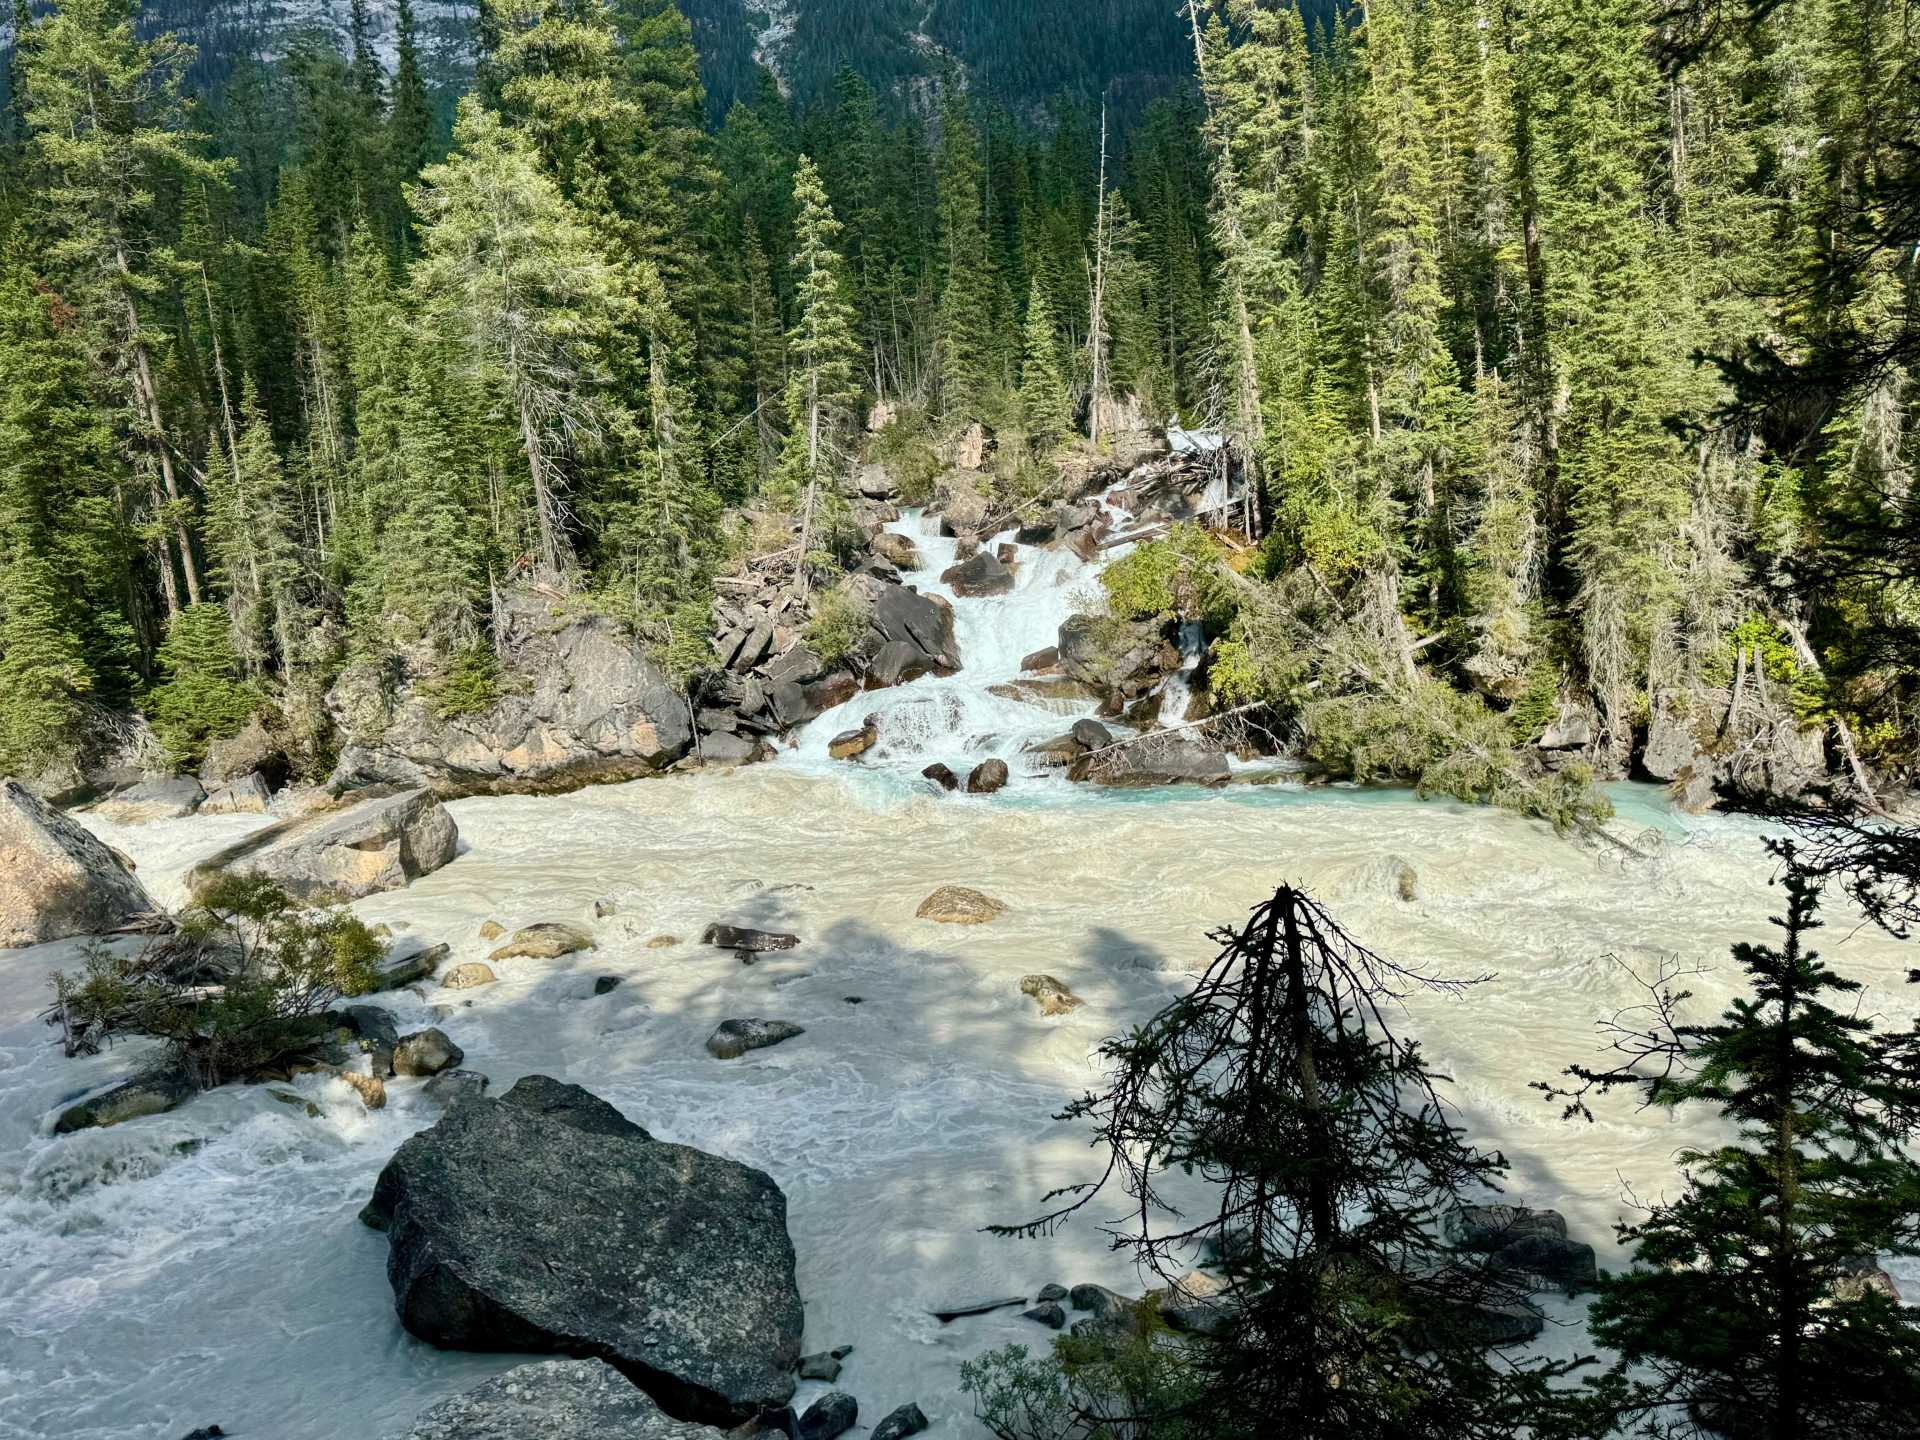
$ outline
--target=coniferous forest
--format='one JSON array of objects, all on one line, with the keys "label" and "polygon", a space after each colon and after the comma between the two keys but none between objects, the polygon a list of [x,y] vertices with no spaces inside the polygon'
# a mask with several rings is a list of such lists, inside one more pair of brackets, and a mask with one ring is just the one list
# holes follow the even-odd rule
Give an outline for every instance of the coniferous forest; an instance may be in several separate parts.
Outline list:
[{"label": "coniferous forest", "polygon": [[[764,70],[714,123],[690,24],[669,0],[497,0],[479,7],[471,81],[459,95],[428,83],[409,5],[389,64],[356,3],[346,41],[313,31],[196,89],[194,51],[108,0],[17,7],[0,170],[0,768],[36,773],[100,756],[142,715],[180,766],[257,713],[270,715],[300,773],[324,775],[338,741],[322,699],[354,667],[397,667],[460,706],[485,700],[502,594],[535,583],[618,618],[685,684],[709,664],[711,582],[767,538],[769,516],[800,517],[809,592],[832,590],[845,477],[874,454],[912,473],[976,420],[997,439],[994,497],[1014,507],[1042,493],[1049,460],[1114,413],[1221,427],[1254,496],[1232,564],[1167,546],[1109,586],[1118,613],[1203,615],[1216,703],[1260,708],[1331,770],[1577,815],[1584,779],[1634,773],[1663,728],[1713,714],[1747,789],[1778,792],[1809,746],[1866,803],[1910,773],[1919,631],[1912,428],[1916,77],[1905,5],[1801,0],[1748,7],[1386,0],[1341,12],[1230,0],[1154,33],[1186,73],[1159,101],[1104,110],[1080,86],[1009,107],[952,65],[879,89],[849,67],[790,98]],[[1524,780],[1515,754],[1572,734],[1579,763]]]}]

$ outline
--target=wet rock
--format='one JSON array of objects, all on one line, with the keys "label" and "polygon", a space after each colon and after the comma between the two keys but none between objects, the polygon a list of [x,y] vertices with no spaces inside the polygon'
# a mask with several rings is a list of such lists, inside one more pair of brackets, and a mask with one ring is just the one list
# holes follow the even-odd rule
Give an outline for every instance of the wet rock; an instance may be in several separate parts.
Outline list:
[{"label": "wet rock", "polygon": [[930,1309],[929,1313],[943,1322],[950,1322],[955,1319],[1027,1304],[1026,1296],[1010,1297],[978,1297],[961,1299]]},{"label": "wet rock", "polygon": [[565,955],[595,948],[593,938],[574,926],[558,922],[542,922],[515,930],[508,943],[493,950],[488,957],[489,961],[500,961],[511,958],[556,959]]},{"label": "wet rock", "polygon": [[264,777],[258,772],[252,772],[208,793],[199,808],[202,814],[239,813],[262,814],[268,813],[271,801],[271,789]]},{"label": "wet rock", "polygon": [[381,1006],[369,1004],[351,1004],[342,1007],[338,1014],[344,1024],[360,1042],[371,1060],[373,1073],[382,1076],[392,1073],[395,1050],[400,1042],[399,1032],[391,1014]]},{"label": "wet rock", "polygon": [[98,814],[117,823],[132,824],[189,816],[198,810],[206,798],[206,792],[197,779],[182,776],[147,780],[121,790],[98,806]]},{"label": "wet rock", "polygon": [[797,1366],[800,1379],[830,1383],[838,1379],[842,1368],[841,1359],[829,1351],[801,1357]]},{"label": "wet rock", "polygon": [[795,1440],[833,1440],[854,1426],[857,1420],[858,1406],[855,1397],[840,1391],[830,1391],[812,1404],[801,1416],[795,1428]]},{"label": "wet rock", "polygon": [[1002,542],[995,547],[994,554],[997,559],[1002,565],[1010,567],[1017,563],[1018,553],[1018,544],[1011,542]]},{"label": "wet rock", "polygon": [[829,756],[834,759],[852,759],[864,754],[878,743],[879,735],[877,716],[868,716],[860,728],[846,731],[834,737],[829,743]]},{"label": "wet rock", "polygon": [[326,697],[327,712],[347,741],[330,782],[337,790],[375,784],[429,786],[441,793],[542,793],[659,773],[689,751],[693,726],[679,687],[650,658],[646,645],[609,616],[564,607],[562,599],[535,591],[515,590],[504,593],[496,613],[496,647],[503,663],[499,697],[484,710],[448,717],[435,705],[431,674],[395,678],[385,667],[350,666]]},{"label": "wet rock", "polygon": [[499,938],[507,933],[504,927],[497,922],[491,919],[483,923],[478,932],[479,938],[484,941],[492,941]]},{"label": "wet rock", "polygon": [[403,1077],[430,1077],[456,1067],[464,1060],[464,1051],[435,1026],[407,1035],[398,1042],[393,1055],[393,1073]]},{"label": "wet rock", "polygon": [[1047,740],[1034,742],[1025,747],[1025,753],[1035,756],[1041,764],[1056,768],[1067,767],[1084,754],[1087,748],[1069,734],[1063,734]]},{"label": "wet rock", "polygon": [[[967,489],[950,494],[943,504],[941,515],[941,531],[943,535],[979,540],[986,534],[992,515],[992,503],[978,491]],[[958,469],[971,471],[979,469],[978,450],[968,449],[956,463]]]},{"label": "wet rock", "polygon": [[1075,614],[1062,624],[1058,633],[1059,666],[1067,676],[1097,689],[1115,708],[1152,691],[1182,663],[1178,650],[1168,639],[1164,627],[1146,622],[1132,622],[1111,617]]},{"label": "wet rock", "polygon": [[927,1429],[929,1424],[927,1418],[916,1403],[909,1402],[888,1413],[871,1431],[869,1440],[904,1440]]},{"label": "wet rock", "polygon": [[1056,1330],[1063,1328],[1066,1320],[1066,1315],[1062,1306],[1056,1301],[1044,1301],[1034,1307],[1023,1312],[1022,1317],[1042,1324]]},{"label": "wet rock", "polygon": [[916,912],[916,917],[943,923],[970,925],[987,923],[1006,913],[1008,908],[1004,903],[969,886],[941,886],[922,901]]},{"label": "wet rock", "polygon": [[1058,979],[1044,974],[1031,974],[1022,977],[1019,983],[1020,992],[1035,999],[1043,1015],[1050,1016],[1065,1015],[1085,1003]]},{"label": "wet rock", "polygon": [[1169,1328],[1177,1332],[1217,1339],[1230,1328],[1238,1306],[1228,1293],[1225,1280],[1203,1271],[1191,1271],[1159,1293],[1159,1313]]},{"label": "wet rock", "polygon": [[1082,1284],[1072,1287],[1068,1295],[1073,1309],[1088,1311],[1097,1319],[1110,1318],[1123,1315],[1132,1316],[1138,1303],[1106,1287],[1094,1284]]},{"label": "wet rock", "polygon": [[878,688],[888,688],[907,683],[938,671],[934,660],[910,642],[895,641],[884,644],[868,663],[868,677]]},{"label": "wet rock", "polygon": [[474,988],[495,983],[496,975],[488,965],[480,962],[466,962],[453,967],[441,980],[443,988],[459,990]]},{"label": "wet rock", "polygon": [[1068,1299],[1070,1295],[1068,1288],[1057,1283],[1050,1282],[1041,1287],[1037,1294],[1036,1298],[1041,1301],[1063,1301]]},{"label": "wet rock", "polygon": [[1232,777],[1226,754],[1191,741],[1165,741],[1150,739],[1142,743],[1131,745],[1090,762],[1087,769],[1076,768],[1069,778],[1086,779],[1096,784],[1118,788],[1156,787],[1180,784],[1223,785]]},{"label": "wet rock", "polygon": [[207,1426],[199,1427],[187,1433],[181,1440],[222,1440],[227,1434],[219,1424],[213,1424]]},{"label": "wet rock", "polygon": [[717,768],[729,768],[758,762],[763,756],[763,747],[760,741],[746,735],[730,733],[718,733],[705,736],[699,745],[699,760],[702,765]]},{"label": "wet rock", "polygon": [[941,576],[942,583],[948,586],[959,596],[973,598],[1001,595],[1011,592],[1014,585],[1014,572],[994,553],[983,549],[968,559],[947,569]]},{"label": "wet rock", "polygon": [[1491,1264],[1501,1270],[1534,1278],[1541,1285],[1573,1290],[1591,1288],[1597,1281],[1596,1253],[1591,1246],[1569,1240],[1566,1221],[1559,1212],[1506,1204],[1463,1206],[1449,1215],[1445,1229],[1446,1237],[1460,1248],[1489,1255]]},{"label": "wet rock", "polygon": [[464,1069],[454,1069],[441,1072],[428,1080],[421,1090],[422,1095],[434,1104],[446,1107],[465,1099],[484,1095],[491,1084],[489,1077],[483,1073]]},{"label": "wet rock", "polygon": [[611,898],[603,897],[593,901],[592,912],[595,919],[604,919],[612,917],[618,914],[619,909],[618,902]]},{"label": "wet rock", "polygon": [[197,1088],[185,1072],[168,1069],[156,1069],[124,1081],[66,1108],[53,1125],[53,1134],[65,1134],[88,1128],[104,1128],[142,1117],[166,1112],[184,1103],[197,1093]]},{"label": "wet rock", "polygon": [[0,949],[29,946],[77,936],[102,934],[149,917],[158,909],[141,884],[107,845],[13,780],[0,781]]},{"label": "wet rock", "polygon": [[593,989],[593,993],[596,997],[608,994],[619,987],[623,982],[623,977],[616,975],[602,975],[596,979]]},{"label": "wet rock", "polygon": [[674,1419],[616,1369],[600,1359],[543,1361],[510,1369],[470,1391],[441,1402],[421,1414],[408,1429],[389,1440],[722,1440],[725,1432],[704,1424]]},{"label": "wet rock", "polygon": [[459,832],[444,806],[426,789],[369,797],[336,810],[276,823],[198,863],[189,874],[189,886],[196,886],[223,872],[257,874],[273,881],[301,900],[350,900],[401,887],[449,862],[455,854]]},{"label": "wet rock", "polygon": [[1895,1279],[1879,1266],[1876,1257],[1860,1257],[1846,1264],[1840,1277],[1835,1280],[1830,1289],[1831,1298],[1836,1302],[1847,1303],[1857,1302],[1872,1294],[1882,1295],[1896,1306],[1903,1303],[1901,1292]]},{"label": "wet rock", "polygon": [[953,792],[959,789],[961,781],[947,765],[937,762],[922,769],[922,776],[933,781],[945,791]]},{"label": "wet rock", "polygon": [[1471,1301],[1459,1301],[1435,1307],[1416,1322],[1412,1339],[1426,1349],[1466,1345],[1477,1348],[1504,1346],[1523,1343],[1539,1337],[1544,1328],[1544,1317],[1526,1304]]},{"label": "wet rock", "polygon": [[737,1058],[752,1050],[770,1047],[805,1033],[804,1028],[791,1022],[753,1018],[736,1018],[722,1022],[706,1040],[706,1050],[717,1059]]},{"label": "wet rock", "polygon": [[543,1076],[528,1076],[499,1099],[478,1098],[453,1106],[436,1124],[405,1142],[382,1172],[362,1219],[391,1236],[388,1272],[400,1318],[411,1333],[442,1348],[563,1352],[607,1359],[673,1415],[731,1427],[791,1399],[803,1317],[783,1194],[766,1174],[690,1147],[661,1143],[590,1092]]},{"label": "wet rock", "polygon": [[379,967],[379,980],[375,988],[381,991],[395,990],[431,977],[451,951],[446,943],[432,944],[420,937],[408,936],[400,939],[390,946]]},{"label": "wet rock", "polygon": [[1050,646],[1026,655],[1021,661],[1020,670],[1022,674],[1047,674],[1058,673],[1060,657],[1058,647]]},{"label": "wet rock", "polygon": [[917,547],[911,538],[891,531],[884,531],[875,536],[870,547],[875,554],[904,572],[921,568],[923,562]]},{"label": "wet rock", "polygon": [[342,1070],[336,1073],[338,1078],[356,1092],[365,1109],[371,1111],[384,1108],[387,1101],[386,1087],[383,1080],[378,1076]]},{"label": "wet rock", "polygon": [[1087,749],[1102,749],[1115,743],[1115,738],[1110,730],[1096,720],[1089,718],[1083,718],[1074,722],[1070,732],[1071,738]]},{"label": "wet rock", "polygon": [[668,933],[651,937],[646,943],[645,948],[652,950],[659,950],[674,947],[682,943],[680,937]]},{"label": "wet rock", "polygon": [[707,927],[702,936],[702,943],[716,948],[734,951],[743,959],[765,953],[789,950],[799,945],[799,936],[786,932],[770,932],[744,927],[716,923]]},{"label": "wet rock", "polygon": [[1005,760],[994,758],[985,761],[975,767],[968,777],[966,789],[969,794],[995,794],[1008,783],[1009,773]]},{"label": "wet rock", "polygon": [[877,660],[884,647],[892,643],[907,644],[926,669],[945,675],[957,672],[963,663],[956,642],[951,608],[944,603],[903,586],[871,582],[869,630],[862,653]]}]

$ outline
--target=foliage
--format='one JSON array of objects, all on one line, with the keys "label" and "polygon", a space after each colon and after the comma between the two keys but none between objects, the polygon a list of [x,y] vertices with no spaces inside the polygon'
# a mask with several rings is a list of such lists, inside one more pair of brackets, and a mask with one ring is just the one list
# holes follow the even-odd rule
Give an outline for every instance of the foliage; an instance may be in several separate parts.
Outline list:
[{"label": "foliage", "polygon": [[[1218,1435],[1286,1435],[1318,1440],[1362,1434],[1507,1439],[1523,1401],[1544,1417],[1550,1367],[1491,1365],[1439,1319],[1458,1305],[1515,1299],[1512,1288],[1440,1244],[1437,1223],[1463,1197],[1499,1180],[1506,1162],[1467,1141],[1418,1048],[1393,1030],[1394,1003],[1413,987],[1459,992],[1463,983],[1430,979],[1367,951],[1310,897],[1284,885],[1239,927],[1214,932],[1220,951],[1191,990],[1131,1032],[1104,1042],[1105,1085],[1071,1104],[1061,1118],[1091,1120],[1107,1161],[1099,1179],[1054,1193],[1071,1199],[1037,1220],[998,1233],[1047,1234],[1115,1186],[1127,1197],[1126,1215],[1106,1226],[1116,1246],[1170,1280],[1183,1255],[1211,1249],[1230,1287],[1219,1335],[1190,1355],[1193,1390],[1172,1412]],[[1052,1415],[1057,1391],[1019,1365],[975,1372],[988,1390]],[[1207,1183],[1197,1207],[1184,1199],[1184,1175]]]},{"label": "foliage", "polygon": [[1681,1019],[1689,994],[1670,971],[1654,979],[1648,1003],[1605,1027],[1618,1062],[1606,1068],[1571,1066],[1569,1087],[1538,1086],[1567,1102],[1567,1114],[1591,1120],[1590,1099],[1624,1089],[1658,1112],[1696,1107],[1716,1114],[1728,1138],[1679,1152],[1684,1188],[1618,1228],[1635,1253],[1634,1269],[1606,1278],[1591,1312],[1594,1333],[1619,1359],[1586,1387],[1595,1427],[1653,1436],[1718,1431],[1760,1437],[1832,1437],[1894,1432],[1907,1425],[1920,1396],[1920,1318],[1860,1279],[1881,1255],[1920,1255],[1920,1165],[1903,1148],[1920,1119],[1920,1047],[1913,1033],[1876,1033],[1855,1000],[1862,986],[1830,969],[1806,943],[1818,928],[1819,889],[1790,841],[1776,844],[1787,903],[1777,945],[1741,942],[1732,953],[1749,986],[1713,1024]]},{"label": "foliage", "polygon": [[253,1077],[309,1055],[322,1045],[328,1033],[319,1018],[335,1000],[376,989],[384,948],[360,920],[342,909],[303,907],[270,881],[256,876],[222,874],[199,888],[190,907],[180,915],[178,932],[132,955],[94,946],[79,974],[56,972],[50,980],[57,998],[47,1020],[64,1028],[70,1053],[91,1052],[129,1033],[157,1037],[204,1088]]},{"label": "foliage", "polygon": [[943,469],[919,417],[901,416],[883,428],[873,439],[871,453],[873,462],[884,467],[892,478],[901,504],[922,507],[934,498],[936,481]]},{"label": "foliage", "polygon": [[842,584],[819,596],[805,631],[806,642],[825,664],[836,665],[854,650],[865,636],[871,612],[871,604],[856,591]]},{"label": "foliage", "polygon": [[1205,1394],[1201,1371],[1195,1366],[1192,1347],[1161,1326],[1149,1324],[1145,1332],[1122,1336],[1058,1337],[1049,1355],[1031,1355],[1024,1345],[1011,1344],[961,1364],[961,1392],[973,1395],[975,1416],[1000,1440],[1128,1440],[1148,1428],[1155,1440],[1199,1440],[1216,1433],[1204,1419]]},{"label": "foliage", "polygon": [[1230,604],[1219,578],[1220,550],[1200,527],[1185,523],[1175,527],[1167,538],[1137,544],[1127,555],[1107,566],[1098,577],[1113,613],[1125,619],[1171,618],[1203,619],[1222,624]]},{"label": "foliage", "polygon": [[216,604],[186,606],[176,617],[158,654],[167,679],[147,694],[146,707],[163,746],[177,765],[198,764],[212,742],[236,734],[261,705],[262,697],[254,686],[239,678],[240,661],[233,647],[227,612]]},{"label": "foliage", "polygon": [[459,647],[440,671],[417,687],[437,718],[445,720],[483,711],[494,705],[505,693],[501,664],[492,646],[481,639]]}]

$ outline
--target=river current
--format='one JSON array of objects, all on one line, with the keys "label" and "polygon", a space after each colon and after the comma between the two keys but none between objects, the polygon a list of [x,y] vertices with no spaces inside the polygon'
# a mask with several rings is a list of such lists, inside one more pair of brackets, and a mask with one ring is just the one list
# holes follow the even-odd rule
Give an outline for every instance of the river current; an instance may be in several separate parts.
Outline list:
[{"label": "river current", "polygon": [[[1204,937],[1289,880],[1315,893],[1368,945],[1444,976],[1492,975],[1462,997],[1413,996],[1405,1021],[1448,1075],[1467,1130],[1511,1159],[1514,1198],[1560,1209],[1609,1264],[1626,1187],[1651,1195],[1674,1185],[1673,1154],[1693,1133],[1622,1098],[1571,1124],[1528,1085],[1598,1053],[1595,1022],[1639,998],[1634,977],[1669,956],[1699,967],[1693,1014],[1715,1013],[1735,991],[1728,945],[1765,936],[1780,901],[1757,821],[1673,814],[1657,791],[1618,787],[1616,832],[1647,852],[1643,860],[1573,842],[1519,817],[1391,792],[1263,786],[1107,793],[1021,772],[1020,746],[1066,719],[984,693],[1056,627],[1091,568],[1031,552],[1013,596],[955,603],[963,674],[857,699],[811,726],[777,763],[547,796],[454,801],[461,853],[443,870],[355,910],[452,945],[451,963],[486,958],[480,925],[562,920],[588,927],[598,948],[559,961],[498,961],[492,987],[386,996],[402,1032],[438,1023],[500,1091],[528,1072],[585,1084],[651,1131],[765,1168],[787,1193],[811,1350],[855,1346],[838,1386],[857,1395],[865,1423],[916,1399],[943,1438],[981,1435],[956,1381],[959,1362],[1011,1340],[1041,1346],[1052,1335],[1010,1310],[941,1325],[927,1309],[960,1296],[1030,1294],[1050,1280],[1142,1286],[1094,1224],[1111,1206],[1043,1241],[997,1240],[980,1227],[1032,1217],[1045,1190],[1098,1172],[1086,1134],[1051,1117],[1094,1079],[1093,1048],[1175,996],[1213,949]],[[0,955],[0,1437],[169,1440],[200,1424],[274,1440],[378,1437],[521,1358],[439,1352],[403,1332],[384,1276],[387,1240],[356,1222],[378,1170],[404,1138],[436,1118],[414,1081],[390,1080],[387,1108],[369,1113],[339,1080],[221,1089],[165,1115],[57,1139],[44,1132],[61,1102],[136,1066],[138,1046],[66,1061],[39,1020],[49,971],[77,960],[66,944]],[[191,861],[265,821],[229,815],[121,827],[81,817],[133,856],[156,897],[174,902]],[[1835,900],[1821,942],[1829,960],[1867,983],[1862,1009],[1904,1021],[1910,956]],[[702,1049],[714,1024],[733,1015],[795,1020],[804,1036],[728,1063]],[[917,770],[991,754],[1015,763],[1014,784],[992,797],[935,795]],[[752,966],[693,942],[715,920],[794,930],[803,943]],[[974,885],[1008,905],[995,923],[964,928],[915,919],[918,902],[940,884]],[[828,761],[825,740],[878,710],[887,745],[867,763]],[[1017,987],[1033,971],[1056,975],[1088,1003],[1047,1019]],[[1548,1349],[1574,1348],[1578,1306],[1555,1300]],[[901,522],[938,564],[952,552],[911,515]],[[1401,898],[1401,862],[1417,875],[1414,899]]]}]

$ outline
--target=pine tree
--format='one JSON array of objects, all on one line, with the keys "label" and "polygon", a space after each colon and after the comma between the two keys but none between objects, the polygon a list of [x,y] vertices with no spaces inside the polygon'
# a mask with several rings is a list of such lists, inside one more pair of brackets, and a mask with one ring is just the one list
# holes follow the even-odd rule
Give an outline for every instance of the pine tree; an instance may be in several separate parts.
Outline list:
[{"label": "pine tree", "polygon": [[1031,288],[1026,317],[1020,394],[1022,415],[1031,440],[1043,446],[1056,444],[1072,430],[1071,406],[1058,331],[1045,289],[1036,275]]},{"label": "pine tree", "polygon": [[802,155],[794,183],[795,247],[790,266],[795,279],[797,319],[787,338],[789,369],[787,404],[789,432],[783,470],[788,483],[803,489],[799,584],[808,585],[810,549],[822,485],[830,485],[846,463],[859,400],[857,318],[844,289],[843,262],[836,247],[841,231],[813,160]]},{"label": "pine tree", "polygon": [[184,766],[198,764],[212,742],[236,734],[261,705],[260,693],[240,678],[241,662],[233,647],[229,618],[223,606],[203,602],[185,607],[171,622],[158,654],[164,680],[149,692],[144,706],[173,763]]},{"label": "pine tree", "polygon": [[1750,987],[1712,1024],[1691,1024],[1678,1018],[1688,996],[1663,981],[1654,990],[1650,1028],[1619,1020],[1610,1029],[1623,1063],[1604,1072],[1574,1066],[1570,1091],[1539,1087],[1569,1098],[1569,1113],[1592,1118],[1587,1098],[1624,1088],[1660,1111],[1699,1107],[1715,1112],[1731,1134],[1723,1143],[1680,1152],[1685,1189],[1619,1230],[1635,1250],[1636,1268],[1604,1280],[1590,1317],[1595,1337],[1620,1358],[1588,1387],[1595,1431],[1659,1436],[1716,1433],[1744,1440],[1801,1440],[1905,1432],[1920,1401],[1920,1319],[1861,1278],[1881,1255],[1920,1255],[1920,1165],[1903,1148],[1920,1118],[1920,1073],[1897,1060],[1903,1036],[1878,1036],[1852,999],[1863,987],[1829,968],[1806,943],[1818,927],[1819,892],[1790,844],[1779,845],[1787,912],[1774,918],[1779,945],[1742,942],[1732,952]]},{"label": "pine tree", "polygon": [[942,266],[938,324],[941,404],[949,420],[975,419],[993,377],[993,339],[991,328],[995,282],[983,223],[978,138],[964,93],[951,86],[942,105],[938,181]]},{"label": "pine tree", "polygon": [[431,97],[421,69],[412,0],[399,0],[397,16],[397,56],[385,142],[388,167],[397,187],[413,183],[425,167],[439,156],[439,135]]},{"label": "pine tree", "polygon": [[467,382],[506,407],[524,458],[537,541],[536,562],[549,573],[562,574],[573,557],[568,498],[572,472],[601,444],[614,402],[606,392],[605,344],[628,304],[620,275],[599,250],[584,221],[541,169],[532,141],[469,98],[460,106],[452,158],[427,170],[410,198],[423,223],[421,257],[412,274],[423,323],[461,356]]}]

